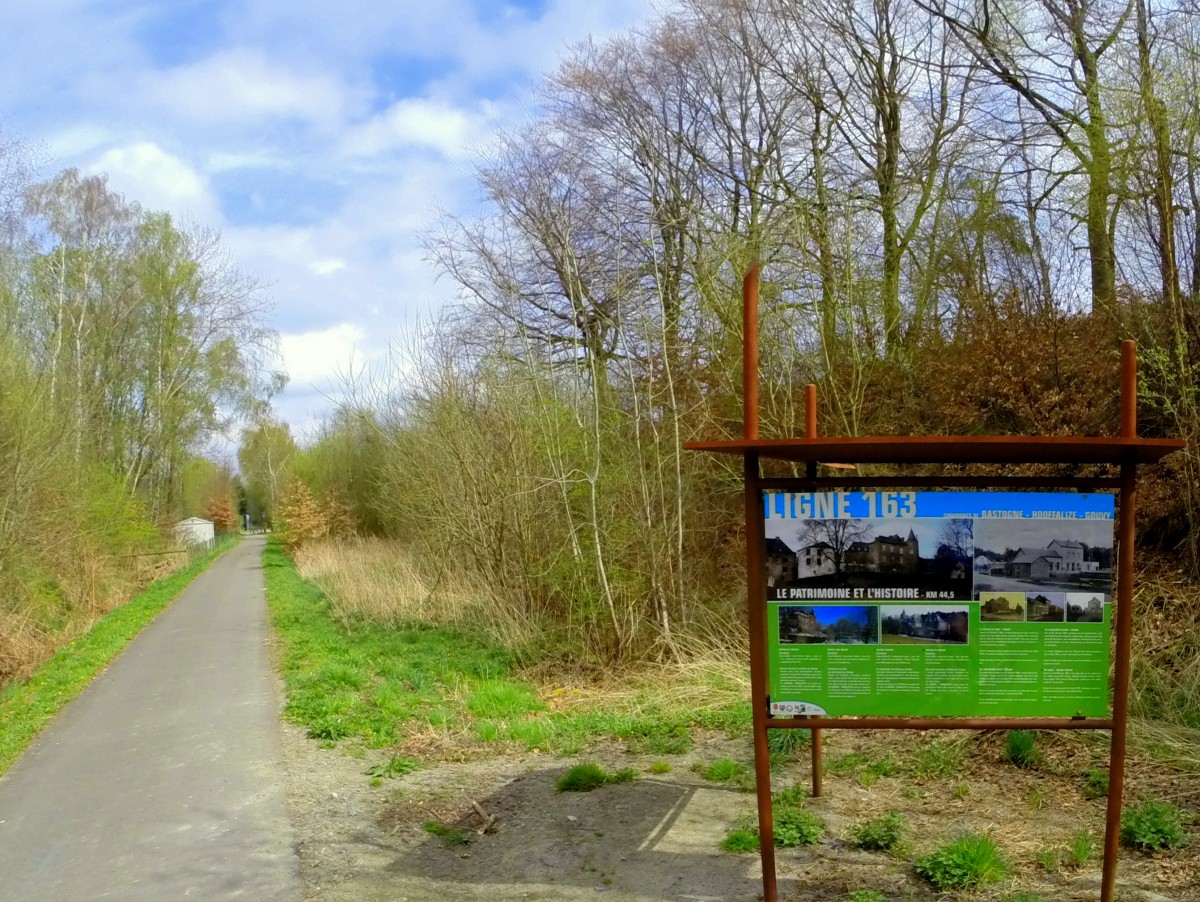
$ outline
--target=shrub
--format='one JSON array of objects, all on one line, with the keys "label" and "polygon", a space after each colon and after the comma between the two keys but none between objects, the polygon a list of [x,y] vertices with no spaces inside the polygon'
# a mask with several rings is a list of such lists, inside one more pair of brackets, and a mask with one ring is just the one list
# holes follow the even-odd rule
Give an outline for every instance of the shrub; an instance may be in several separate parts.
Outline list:
[{"label": "shrub", "polygon": [[1024,730],[1013,730],[1008,732],[1006,739],[1004,755],[1005,760],[1020,768],[1031,768],[1037,763],[1037,753],[1035,745],[1035,735],[1032,731]]},{"label": "shrub", "polygon": [[1172,805],[1152,800],[1147,800],[1126,810],[1121,817],[1121,840],[1125,845],[1144,851],[1179,848],[1188,844],[1189,838],[1181,823],[1179,809]]},{"label": "shrub", "polygon": [[891,851],[899,844],[907,827],[907,820],[898,812],[893,811],[885,816],[866,821],[852,828],[850,832],[850,839],[853,844],[865,850]]},{"label": "shrub", "polygon": [[940,890],[971,889],[989,884],[1001,879],[1009,873],[1010,865],[990,837],[975,835],[966,835],[926,856],[919,857],[915,863],[916,873]]}]

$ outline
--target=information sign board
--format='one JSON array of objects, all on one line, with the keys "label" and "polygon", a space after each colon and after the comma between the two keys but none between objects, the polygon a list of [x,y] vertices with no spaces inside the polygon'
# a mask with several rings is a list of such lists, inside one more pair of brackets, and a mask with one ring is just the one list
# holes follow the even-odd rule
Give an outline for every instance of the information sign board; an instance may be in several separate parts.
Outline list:
[{"label": "information sign board", "polygon": [[769,693],[771,715],[1106,717],[1109,712],[1108,685],[1113,557],[1114,498],[1107,494],[918,492],[764,493]]}]

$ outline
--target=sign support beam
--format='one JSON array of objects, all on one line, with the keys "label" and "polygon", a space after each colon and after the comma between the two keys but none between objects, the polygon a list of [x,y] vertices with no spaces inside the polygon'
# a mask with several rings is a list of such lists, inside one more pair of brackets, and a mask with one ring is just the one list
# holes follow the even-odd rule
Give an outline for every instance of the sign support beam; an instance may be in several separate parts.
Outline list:
[{"label": "sign support beam", "polygon": [[[759,348],[758,337],[759,263],[754,259],[743,281],[743,439],[739,442],[690,442],[685,449],[743,455],[747,604],[754,752],[764,902],[778,901],[768,738],[768,729],[811,728],[813,796],[821,795],[822,729],[1095,729],[1111,731],[1110,771],[1100,902],[1114,902],[1128,725],[1137,464],[1154,462],[1186,445],[1179,440],[1137,438],[1136,345],[1131,341],[1122,342],[1120,438],[988,436],[948,437],[941,436],[837,438],[817,438],[816,386],[806,387],[804,439],[760,439],[759,434]],[[1067,487],[1090,490],[1119,487],[1116,606],[1116,653],[1112,718],[953,718],[839,717],[772,718],[769,714],[765,553],[764,488],[835,489],[855,486],[1003,486],[1012,488]],[[848,463],[931,464],[992,464],[1043,463],[1117,466],[1120,476],[1046,477],[966,476],[818,477],[818,462],[827,458]],[[804,463],[804,478],[764,478],[760,469],[763,458]]]}]

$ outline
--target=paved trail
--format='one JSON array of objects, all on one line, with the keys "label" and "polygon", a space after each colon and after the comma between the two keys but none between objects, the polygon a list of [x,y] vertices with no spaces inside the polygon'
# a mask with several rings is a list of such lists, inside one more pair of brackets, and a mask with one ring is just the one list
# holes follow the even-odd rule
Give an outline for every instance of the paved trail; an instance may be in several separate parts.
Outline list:
[{"label": "paved trail", "polygon": [[251,538],[226,555],[198,579],[49,727],[0,782],[0,898],[7,902],[49,902],[102,899],[139,900],[213,899],[292,900],[300,898],[298,865],[282,787],[277,697],[265,645],[267,627],[261,563],[262,538]]}]

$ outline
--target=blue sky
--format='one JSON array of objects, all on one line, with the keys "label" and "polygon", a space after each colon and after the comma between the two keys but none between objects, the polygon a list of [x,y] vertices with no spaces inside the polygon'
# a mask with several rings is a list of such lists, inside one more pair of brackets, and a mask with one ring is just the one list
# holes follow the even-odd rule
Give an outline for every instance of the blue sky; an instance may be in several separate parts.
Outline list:
[{"label": "blue sky", "polygon": [[291,383],[276,407],[301,432],[324,410],[337,373],[375,358],[454,293],[423,258],[419,236],[435,224],[437,209],[468,215],[480,207],[469,174],[471,161],[499,131],[528,118],[538,77],[552,69],[567,43],[634,27],[651,13],[643,0],[528,0],[524,2],[299,0],[2,0],[0,30],[7,38],[0,60],[0,128],[33,147],[45,178],[67,166],[108,174],[111,187],[148,208],[168,210],[180,221],[218,229],[235,264],[267,285]]}]

